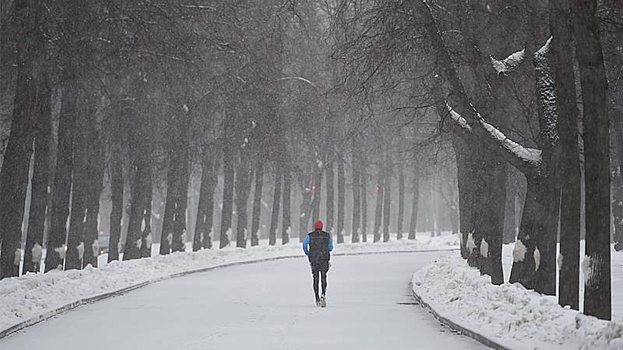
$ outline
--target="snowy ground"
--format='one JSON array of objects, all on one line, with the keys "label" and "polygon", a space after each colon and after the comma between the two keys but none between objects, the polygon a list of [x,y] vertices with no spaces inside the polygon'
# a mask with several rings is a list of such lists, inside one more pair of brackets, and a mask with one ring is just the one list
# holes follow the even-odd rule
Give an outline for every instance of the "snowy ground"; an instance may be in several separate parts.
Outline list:
[{"label": "snowy ground", "polygon": [[408,284],[410,274],[442,254],[456,254],[431,252],[341,256],[334,256],[329,274],[328,305],[326,309],[318,309],[314,303],[308,264],[305,259],[287,259],[219,269],[153,284],[121,296],[84,306],[0,340],[2,350],[22,349],[83,349],[87,343],[90,349],[185,349],[328,349],[483,349],[482,345],[442,327],[421,307],[414,305]]},{"label": "snowy ground", "polygon": [[[179,253],[126,262],[114,262],[110,264],[103,264],[97,269],[88,267],[84,270],[62,271],[55,271],[45,274],[30,274],[17,278],[0,280],[0,331],[22,322],[28,320],[60,307],[84,298],[92,297],[149,281],[154,281],[182,272],[207,268],[231,263],[278,257],[302,255],[299,243],[293,242],[287,245],[268,246],[266,241],[258,247],[243,249],[231,248]],[[335,254],[348,253],[386,251],[403,251],[458,248],[458,236],[448,236],[438,237],[432,240],[427,236],[422,235],[417,241],[400,240],[386,243],[348,244],[335,245]]]},{"label": "snowy ground", "polygon": [[[613,322],[602,321],[559,306],[555,297],[545,297],[516,285],[492,286],[488,276],[480,276],[478,271],[467,266],[465,261],[456,254],[447,256],[418,271],[413,278],[413,289],[427,303],[441,315],[466,328],[480,333],[501,344],[513,349],[623,349],[623,253],[613,252],[612,270],[613,304]],[[508,279],[512,262],[512,244],[504,248],[505,277]]]}]

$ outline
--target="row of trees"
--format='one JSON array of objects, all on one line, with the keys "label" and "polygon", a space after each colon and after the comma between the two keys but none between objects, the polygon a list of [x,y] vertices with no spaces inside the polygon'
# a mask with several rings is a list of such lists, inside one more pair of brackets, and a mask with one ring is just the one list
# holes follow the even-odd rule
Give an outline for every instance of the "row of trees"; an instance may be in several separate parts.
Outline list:
[{"label": "row of trees", "polygon": [[[336,234],[337,241],[389,241],[390,230],[415,239],[419,207],[420,227],[438,235],[442,227],[458,233],[458,209],[451,153],[438,133],[432,110],[392,109],[397,100],[406,101],[409,96],[381,96],[374,101],[352,92],[342,68],[329,57],[336,40],[332,29],[338,5],[324,2],[264,1],[246,0],[225,2],[169,0],[161,1],[15,0],[2,3],[2,105],[8,112],[2,137],[7,137],[0,177],[0,277],[18,276],[22,259],[24,273],[40,271],[45,247],[45,272],[59,268],[78,269],[89,264],[97,266],[100,232],[104,226],[110,240],[108,261],[150,256],[152,241],[160,242],[159,254],[184,250],[190,238],[193,250],[212,248],[212,238],[223,248],[234,241],[239,248],[259,244],[259,239],[267,236],[271,245],[305,235],[313,218],[325,217],[326,229]],[[444,169],[441,178],[435,169]]]},{"label": "row of trees", "polygon": [[[342,35],[339,56],[353,77],[362,77],[355,85],[386,91],[401,83],[409,83],[414,95],[410,105],[435,106],[444,130],[449,134],[456,158],[462,239],[462,256],[498,284],[504,283],[501,257],[505,216],[510,212],[504,208],[508,178],[506,162],[524,175],[527,187],[510,280],[542,293],[554,295],[558,286],[559,304],[579,308],[580,235],[582,208],[586,208],[585,223],[586,246],[584,313],[606,319],[611,318],[610,265],[610,206],[612,201],[615,218],[620,218],[620,164],[610,164],[610,131],[617,141],[614,155],[621,156],[620,77],[622,12],[620,2],[587,0],[515,1],[369,1],[343,0],[339,5],[338,28]],[[612,170],[615,175],[614,200],[610,196]],[[619,245],[620,223],[616,220],[615,242]],[[556,285],[557,260],[560,268],[560,284]],[[581,201],[581,190],[585,193],[585,206]],[[560,246],[560,257],[556,256],[557,242]]]},{"label": "row of trees", "polygon": [[[160,242],[160,254],[184,250],[191,226],[193,250],[212,247],[212,238],[218,238],[219,246],[258,244],[265,225],[270,245],[303,237],[312,218],[323,217],[339,243],[346,241],[389,240],[392,221],[398,234],[414,238],[419,208],[444,207],[453,231],[462,233],[462,256],[499,284],[504,282],[501,259],[502,245],[518,236],[510,280],[549,295],[559,290],[560,304],[579,308],[579,255],[583,204],[586,209],[585,313],[610,318],[610,204],[618,229],[622,222],[619,157],[623,156],[620,84],[622,11],[618,2],[586,0],[518,1],[428,1],[350,0],[305,2],[244,0],[223,2],[170,0],[158,1],[13,0],[1,3],[2,109],[11,118],[3,129],[6,144],[0,176],[0,277],[17,276],[23,251],[24,271],[39,271],[43,247],[47,247],[45,270],[97,264],[99,226],[106,221],[110,238],[109,260],[120,259],[119,242],[124,242],[123,259],[150,256],[152,240]],[[430,184],[436,196],[420,195],[423,183]],[[610,131],[613,137],[615,167],[610,165]],[[561,283],[556,286],[556,262],[560,262]],[[431,163],[446,161],[441,173]],[[435,198],[427,205],[418,204],[419,198]],[[611,169],[615,191],[611,201]]]}]

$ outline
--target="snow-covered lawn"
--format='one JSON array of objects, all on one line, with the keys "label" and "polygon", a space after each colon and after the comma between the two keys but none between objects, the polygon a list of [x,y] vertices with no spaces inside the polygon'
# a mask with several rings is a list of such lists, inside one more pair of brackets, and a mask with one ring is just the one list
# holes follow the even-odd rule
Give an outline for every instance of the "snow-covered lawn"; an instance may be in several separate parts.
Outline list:
[{"label": "snow-covered lawn", "polygon": [[[27,320],[40,316],[58,308],[82,299],[116,291],[139,284],[164,279],[177,274],[235,263],[248,262],[265,259],[302,256],[302,252],[298,241],[284,245],[268,246],[267,241],[262,241],[260,246],[245,249],[235,248],[204,250],[197,252],[185,252],[130,261],[101,264],[100,268],[93,268],[89,266],[83,270],[55,271],[45,274],[29,274],[16,278],[0,280],[0,332]],[[426,235],[420,235],[416,241],[405,240],[382,243],[336,244],[334,254],[352,254],[369,252],[456,249],[459,243],[457,236],[444,236],[431,239]]]},{"label": "snow-covered lawn", "polygon": [[[477,270],[469,267],[458,254],[441,258],[415,273],[412,280],[414,292],[418,295],[440,315],[467,329],[483,335],[501,345],[514,349],[623,349],[623,302],[618,302],[623,296],[623,253],[612,252],[613,289],[613,321],[609,322],[586,316],[576,311],[560,307],[555,297],[544,296],[524,288],[517,284],[491,285],[489,276],[481,276]],[[512,245],[504,246],[504,259],[505,275],[508,280],[512,259]]]}]

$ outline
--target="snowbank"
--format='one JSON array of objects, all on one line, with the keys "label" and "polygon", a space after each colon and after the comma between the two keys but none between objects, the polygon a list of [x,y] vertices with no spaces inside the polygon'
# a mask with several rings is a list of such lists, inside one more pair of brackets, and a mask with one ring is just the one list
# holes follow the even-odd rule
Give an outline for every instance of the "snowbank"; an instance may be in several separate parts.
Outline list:
[{"label": "snowbank", "polygon": [[[0,280],[0,333],[6,335],[6,330],[23,322],[50,318],[60,308],[69,309],[79,305],[78,301],[171,277],[181,274],[237,263],[250,262],[267,259],[303,256],[298,241],[283,245],[270,246],[266,244],[245,249],[229,248],[176,253],[165,256],[158,256],[137,260],[105,264],[98,268],[88,267],[82,270],[55,271],[45,274],[29,274],[19,277]],[[338,255],[376,252],[454,249],[459,246],[458,235],[429,238],[419,238],[415,241],[403,240],[384,243],[375,243],[343,244],[335,245],[334,254]],[[72,302],[75,306],[68,307]]]},{"label": "snowbank", "polygon": [[500,345],[514,349],[623,349],[623,323],[616,321],[609,322],[586,316],[576,311],[560,307],[554,297],[543,296],[535,292],[525,289],[518,284],[491,285],[489,276],[480,276],[478,270],[469,267],[463,259],[458,256],[447,256],[440,259],[414,274],[412,281],[414,293],[438,314],[471,332],[480,334]]}]

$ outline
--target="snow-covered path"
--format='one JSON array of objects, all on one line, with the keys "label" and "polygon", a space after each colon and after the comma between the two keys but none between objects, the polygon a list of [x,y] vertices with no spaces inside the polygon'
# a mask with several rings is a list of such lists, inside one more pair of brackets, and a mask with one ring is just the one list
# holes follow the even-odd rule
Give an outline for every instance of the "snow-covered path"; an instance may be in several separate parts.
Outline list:
[{"label": "snow-covered path", "polygon": [[44,349],[147,349],[151,350],[236,349],[442,349],[483,349],[482,345],[464,336],[453,334],[449,329],[442,327],[421,307],[414,306],[408,284],[413,272],[443,253],[432,253],[405,253],[333,257],[328,280],[328,308],[320,309],[314,305],[309,268],[305,259],[289,259],[225,268],[157,283],[121,296],[85,306],[34,326],[0,341],[0,348],[4,350]]}]

